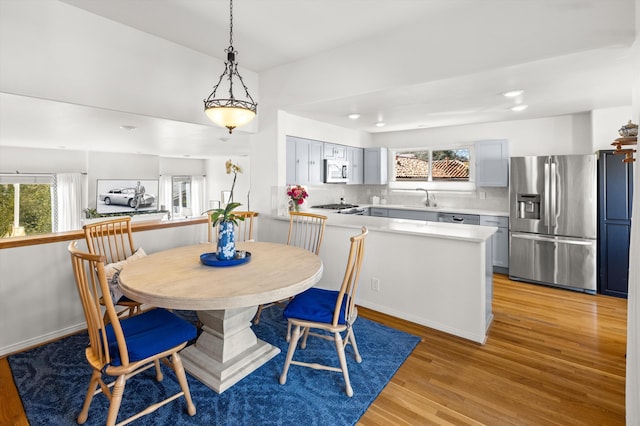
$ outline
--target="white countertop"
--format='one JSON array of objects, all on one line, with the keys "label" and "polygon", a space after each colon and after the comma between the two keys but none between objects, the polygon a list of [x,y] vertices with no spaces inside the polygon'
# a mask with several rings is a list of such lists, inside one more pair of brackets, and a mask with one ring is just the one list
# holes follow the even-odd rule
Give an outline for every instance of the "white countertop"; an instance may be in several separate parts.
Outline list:
[{"label": "white countertop", "polygon": [[[366,226],[369,230],[374,231],[406,234],[411,235],[479,242],[488,240],[498,229],[497,227],[422,221],[416,220],[340,214],[334,210],[318,209],[306,209],[305,212],[321,214],[328,216],[326,226],[337,226],[358,229],[362,226]],[[288,216],[270,216],[276,219],[289,221]],[[380,207],[391,207],[389,204]],[[440,211],[451,211],[446,209]]]},{"label": "white countertop", "polygon": [[365,207],[384,208],[405,210],[424,211],[443,212],[449,213],[470,214],[492,216],[502,216],[506,217],[510,216],[508,211],[496,211],[479,209],[475,209],[451,207],[444,207],[440,206],[434,207],[429,207],[418,205],[405,205],[383,204],[371,205],[373,204],[362,204],[358,207]]}]

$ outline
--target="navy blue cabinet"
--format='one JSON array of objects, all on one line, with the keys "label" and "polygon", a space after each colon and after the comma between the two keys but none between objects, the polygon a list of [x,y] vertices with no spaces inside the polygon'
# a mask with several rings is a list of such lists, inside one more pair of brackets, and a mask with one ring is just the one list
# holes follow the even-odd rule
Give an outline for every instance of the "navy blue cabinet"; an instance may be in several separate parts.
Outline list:
[{"label": "navy blue cabinet", "polygon": [[626,298],[628,289],[629,252],[633,188],[633,170],[632,163],[623,163],[623,156],[613,154],[612,150],[600,151],[598,165],[598,262],[599,266],[598,281],[598,292],[607,295]]}]

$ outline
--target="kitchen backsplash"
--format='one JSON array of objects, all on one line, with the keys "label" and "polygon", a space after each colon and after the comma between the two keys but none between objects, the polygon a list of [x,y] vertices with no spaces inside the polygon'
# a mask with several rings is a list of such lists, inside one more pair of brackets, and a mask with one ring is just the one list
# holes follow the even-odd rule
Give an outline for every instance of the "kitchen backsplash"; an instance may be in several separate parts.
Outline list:
[{"label": "kitchen backsplash", "polygon": [[[381,203],[400,205],[409,205],[424,206],[425,194],[409,191],[394,191],[385,186],[375,185],[337,185],[327,185],[307,187],[309,196],[305,202],[305,207],[322,204],[339,203],[340,198],[344,198],[345,203],[360,204],[373,204],[373,196],[379,197]],[[435,196],[437,207],[445,207],[469,209],[477,209],[504,212],[508,211],[508,188],[497,188],[488,187],[479,188],[475,191],[456,192],[448,191],[430,191],[431,196]],[[278,192],[285,193],[287,188],[283,187]]]}]

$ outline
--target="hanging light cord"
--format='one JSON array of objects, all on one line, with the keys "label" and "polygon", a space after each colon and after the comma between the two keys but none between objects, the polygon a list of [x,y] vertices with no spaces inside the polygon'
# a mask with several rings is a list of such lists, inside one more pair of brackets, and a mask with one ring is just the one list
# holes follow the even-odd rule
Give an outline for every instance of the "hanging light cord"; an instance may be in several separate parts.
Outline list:
[{"label": "hanging light cord", "polygon": [[212,92],[205,101],[205,107],[206,107],[213,103],[221,104],[222,99],[217,101],[215,97],[217,89],[226,75],[229,82],[229,99],[227,104],[233,104],[238,103],[245,108],[251,109],[248,102],[239,100],[236,100],[233,94],[233,74],[237,75],[245,91],[246,97],[250,100],[254,110],[255,110],[255,102],[250,94],[249,95],[248,89],[238,71],[235,57],[237,53],[233,47],[233,0],[230,0],[230,26],[229,37],[230,41],[229,46],[225,51],[227,54],[227,60],[225,63],[225,71],[221,75],[218,82],[214,87]]}]

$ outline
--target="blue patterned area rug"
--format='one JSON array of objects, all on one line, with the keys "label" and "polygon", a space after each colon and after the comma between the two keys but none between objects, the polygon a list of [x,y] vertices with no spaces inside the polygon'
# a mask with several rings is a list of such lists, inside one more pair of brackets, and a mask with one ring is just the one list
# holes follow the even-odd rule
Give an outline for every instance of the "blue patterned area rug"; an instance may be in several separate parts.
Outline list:
[{"label": "blue patterned area rug", "polygon": [[[232,387],[219,395],[188,374],[189,387],[198,412],[193,418],[187,415],[183,397],[132,423],[134,425],[306,425],[352,425],[356,423],[419,342],[420,338],[359,317],[353,327],[363,362],[356,364],[351,346],[347,347],[347,361],[354,394],[352,398],[346,397],[342,374],[337,372],[319,371],[297,366],[290,366],[287,383],[281,386],[278,381],[287,351],[286,327],[281,308],[274,307],[264,311],[259,325],[254,327],[256,336],[281,348],[281,353]],[[10,356],[9,361],[30,425],[75,425],[90,379],[91,371],[84,357],[84,348],[89,341],[84,332],[26,352]],[[172,371],[163,365],[164,381],[155,382],[152,368],[127,381],[119,420],[138,411],[147,404],[177,391],[179,387]],[[306,350],[296,350],[295,358],[339,365],[333,343],[322,339],[310,337]],[[104,395],[95,395],[86,425],[104,425],[109,402]],[[183,316],[189,316],[189,312],[182,312]]]}]

